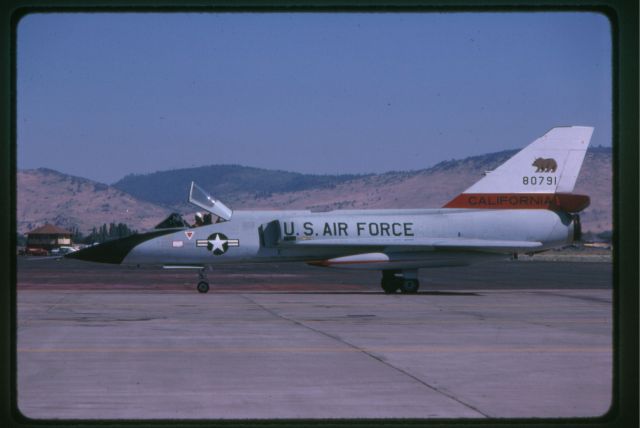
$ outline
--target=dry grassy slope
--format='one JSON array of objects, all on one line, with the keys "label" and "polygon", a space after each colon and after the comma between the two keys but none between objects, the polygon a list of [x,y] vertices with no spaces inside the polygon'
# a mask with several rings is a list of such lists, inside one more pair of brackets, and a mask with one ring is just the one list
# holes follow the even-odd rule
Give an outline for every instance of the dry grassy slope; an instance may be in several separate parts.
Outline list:
[{"label": "dry grassy slope", "polygon": [[[484,171],[495,168],[512,155],[513,151],[494,154],[441,163],[427,170],[404,172],[393,172],[354,179],[330,188],[313,189],[295,192],[275,193],[268,197],[260,197],[252,193],[239,193],[224,201],[234,209],[320,209],[381,208],[439,208],[479,179]],[[68,228],[75,226],[85,233],[95,226],[112,222],[122,222],[138,230],[150,229],[168,215],[171,209],[142,201],[112,187],[82,178],[70,176],[46,169],[18,171],[18,232],[23,233],[47,222]],[[612,229],[612,194],[611,153],[588,152],[574,192],[591,195],[592,204],[582,214],[583,230],[597,232]],[[172,208],[188,214],[187,218],[192,219],[193,207],[185,204]]]},{"label": "dry grassy slope", "polygon": [[605,154],[601,153],[597,154],[591,153],[587,153],[586,159],[576,184],[575,193],[584,194],[591,196],[591,204],[581,215],[583,230],[587,231],[598,232],[612,230],[613,185],[612,178],[612,158],[611,153]]},{"label": "dry grassy slope", "polygon": [[125,193],[106,185],[82,178],[70,176],[48,169],[18,171],[17,177],[17,228],[19,233],[24,233],[47,222],[66,228],[77,227],[84,233],[89,232],[94,226],[98,227],[104,223],[119,222],[125,223],[135,229],[141,230],[151,228],[169,214],[169,210],[149,203],[140,201]]},{"label": "dry grassy slope", "polygon": [[[483,157],[445,163],[430,169],[414,172],[387,173],[371,177],[355,179],[332,188],[274,194],[267,198],[257,198],[253,195],[237,195],[237,202],[232,206],[236,209],[340,209],[363,208],[437,208],[442,206],[482,177],[482,173],[499,165],[513,154],[506,152],[492,157],[488,162]],[[581,215],[584,231],[599,232],[612,229],[612,192],[611,155],[603,153],[588,153],[576,185],[575,192],[591,195],[591,205]]]}]

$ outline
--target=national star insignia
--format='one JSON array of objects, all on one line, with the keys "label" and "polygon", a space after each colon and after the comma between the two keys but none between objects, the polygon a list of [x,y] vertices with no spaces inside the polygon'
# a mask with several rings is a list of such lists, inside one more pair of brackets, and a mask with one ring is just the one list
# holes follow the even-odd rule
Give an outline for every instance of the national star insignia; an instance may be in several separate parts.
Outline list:
[{"label": "national star insignia", "polygon": [[239,239],[228,239],[224,234],[218,233],[214,233],[205,240],[196,240],[196,247],[205,247],[215,255],[222,255],[227,251],[229,246],[239,246]]}]

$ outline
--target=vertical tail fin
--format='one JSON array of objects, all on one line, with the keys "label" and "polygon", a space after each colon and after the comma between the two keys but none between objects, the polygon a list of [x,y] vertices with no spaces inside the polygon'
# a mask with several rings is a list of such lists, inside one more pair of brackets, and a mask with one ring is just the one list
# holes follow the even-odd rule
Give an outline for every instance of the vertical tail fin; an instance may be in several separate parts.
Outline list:
[{"label": "vertical tail fin", "polygon": [[536,208],[551,209],[560,209],[571,212],[576,212],[588,207],[589,197],[581,195],[567,195],[573,190],[593,132],[593,127],[577,126],[554,128],[527,146],[503,164],[477,182],[444,206],[446,208],[464,208],[515,209],[519,208],[530,209]]}]

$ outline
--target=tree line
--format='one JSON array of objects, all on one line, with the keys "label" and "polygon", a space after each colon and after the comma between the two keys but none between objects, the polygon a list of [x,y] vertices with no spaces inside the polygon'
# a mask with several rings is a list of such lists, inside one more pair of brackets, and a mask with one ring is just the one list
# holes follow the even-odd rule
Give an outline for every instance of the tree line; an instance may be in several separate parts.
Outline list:
[{"label": "tree line", "polygon": [[137,230],[131,229],[126,223],[110,223],[108,226],[105,222],[102,226],[97,227],[93,227],[89,234],[85,235],[76,227],[72,227],[72,242],[77,243],[91,244],[94,243],[102,243],[111,240],[126,237],[137,233]]}]

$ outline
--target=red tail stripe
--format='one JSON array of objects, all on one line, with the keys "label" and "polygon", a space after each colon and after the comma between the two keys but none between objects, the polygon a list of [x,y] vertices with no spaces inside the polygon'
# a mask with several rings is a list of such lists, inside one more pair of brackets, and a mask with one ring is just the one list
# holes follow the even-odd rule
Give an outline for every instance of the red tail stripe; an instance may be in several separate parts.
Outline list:
[{"label": "red tail stripe", "polygon": [[560,210],[568,212],[579,212],[586,208],[590,203],[590,199],[587,195],[553,193],[462,193],[445,205],[444,208],[463,208],[486,209],[541,209]]}]

